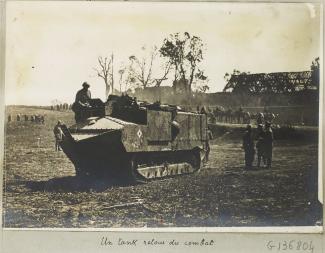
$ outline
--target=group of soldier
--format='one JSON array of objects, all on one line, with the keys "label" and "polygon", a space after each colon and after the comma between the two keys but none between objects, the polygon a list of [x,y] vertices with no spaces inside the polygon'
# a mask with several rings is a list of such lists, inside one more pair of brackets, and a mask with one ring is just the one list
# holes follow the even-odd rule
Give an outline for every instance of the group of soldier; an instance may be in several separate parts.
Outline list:
[{"label": "group of soldier", "polygon": [[65,103],[63,104],[59,104],[53,105],[51,106],[51,110],[64,111],[71,110],[72,104]]},{"label": "group of soldier", "polygon": [[229,109],[225,110],[225,109],[221,107],[217,107],[213,109],[212,109],[208,107],[206,110],[209,122],[213,124],[217,122],[227,123],[234,124],[251,124],[252,121],[257,122],[261,119],[263,121],[267,121],[273,123],[275,120],[276,116],[274,113],[270,112],[266,109],[262,112],[254,113],[247,111],[246,111],[241,107],[240,107],[236,110]]},{"label": "group of soldier", "polygon": [[254,136],[251,125],[247,125],[245,133],[243,137],[243,147],[245,154],[245,169],[249,170],[253,168],[253,164],[255,155],[257,152],[257,168],[261,168],[261,161],[266,168],[271,168],[272,163],[272,159],[273,141],[274,140],[273,133],[270,122],[265,122],[265,125],[259,124],[257,126],[256,133]]},{"label": "group of soldier", "polygon": [[[40,124],[45,124],[45,115],[41,115],[39,114],[35,115],[31,115],[23,114],[25,115],[19,114],[17,114],[16,117],[16,121],[18,122],[23,121],[27,122],[29,121]],[[11,114],[9,114],[8,117],[8,122],[14,121]]]}]

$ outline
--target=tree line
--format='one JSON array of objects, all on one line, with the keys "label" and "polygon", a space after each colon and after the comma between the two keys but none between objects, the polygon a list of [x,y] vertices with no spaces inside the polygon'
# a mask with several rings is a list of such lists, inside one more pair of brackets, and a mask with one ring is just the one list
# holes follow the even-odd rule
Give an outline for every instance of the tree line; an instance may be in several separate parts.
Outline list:
[{"label": "tree line", "polygon": [[[94,69],[98,77],[104,81],[106,90],[106,97],[111,93],[117,90],[118,92],[126,91],[137,88],[156,87],[160,87],[163,82],[167,80],[171,80],[173,85],[182,84],[186,92],[198,91],[205,92],[209,89],[208,82],[208,78],[201,67],[201,63],[204,59],[205,45],[200,37],[185,32],[171,34],[163,40],[162,44],[158,47],[155,45],[151,47],[141,46],[141,55],[130,55],[126,64],[121,64],[118,69],[118,73],[117,82],[114,73],[114,53],[106,57],[98,56],[98,66]],[[118,87],[116,85],[118,81]]]}]

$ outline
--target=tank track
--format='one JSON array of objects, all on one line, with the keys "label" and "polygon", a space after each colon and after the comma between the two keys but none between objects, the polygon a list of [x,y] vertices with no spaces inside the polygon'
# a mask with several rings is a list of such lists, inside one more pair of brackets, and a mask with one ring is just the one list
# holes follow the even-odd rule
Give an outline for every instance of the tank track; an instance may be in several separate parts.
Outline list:
[{"label": "tank track", "polygon": [[132,175],[133,179],[138,182],[143,182],[171,177],[172,177],[194,173],[199,171],[201,167],[201,156],[199,150],[194,150],[177,152],[173,152],[164,154],[134,154],[130,159],[130,168]]},{"label": "tank track", "polygon": [[98,167],[94,166],[94,161],[86,163],[84,162],[79,165],[75,164],[76,175],[79,177],[101,177],[116,178],[128,182],[145,183],[149,181],[189,174],[197,172],[201,169],[202,163],[202,153],[199,148],[187,151],[159,152],[155,152],[135,153],[129,154],[121,158],[123,160],[118,160],[113,163],[105,163],[105,167]]}]

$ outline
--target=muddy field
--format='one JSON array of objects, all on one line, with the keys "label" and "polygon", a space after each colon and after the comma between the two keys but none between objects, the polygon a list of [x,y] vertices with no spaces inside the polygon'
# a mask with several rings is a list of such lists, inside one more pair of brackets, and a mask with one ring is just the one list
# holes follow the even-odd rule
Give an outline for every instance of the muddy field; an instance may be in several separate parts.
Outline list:
[{"label": "muddy field", "polygon": [[264,169],[249,171],[243,171],[243,154],[240,139],[233,136],[240,136],[240,132],[234,135],[225,133],[213,140],[210,162],[197,174],[161,180],[137,185],[124,185],[120,182],[99,179],[82,181],[76,178],[73,166],[63,153],[54,151],[54,140],[52,130],[58,118],[69,124],[73,122],[72,112],[60,112],[24,107],[9,107],[6,112],[15,116],[18,112],[22,114],[46,114],[45,125],[28,122],[11,122],[6,124],[4,182],[4,227],[130,227],[207,226],[257,226],[322,225],[322,208],[317,201],[317,141],[308,139],[300,140],[279,140],[275,142],[273,166],[271,170]]}]

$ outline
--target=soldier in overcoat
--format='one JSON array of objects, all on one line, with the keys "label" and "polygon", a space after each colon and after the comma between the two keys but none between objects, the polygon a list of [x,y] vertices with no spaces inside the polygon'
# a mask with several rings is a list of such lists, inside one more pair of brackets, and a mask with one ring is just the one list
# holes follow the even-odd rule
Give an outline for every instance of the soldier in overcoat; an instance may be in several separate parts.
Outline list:
[{"label": "soldier in overcoat", "polygon": [[252,169],[252,165],[254,160],[255,152],[254,142],[252,132],[251,125],[247,125],[245,135],[244,133],[243,140],[243,147],[245,154],[245,169],[250,170],[248,169]]}]

